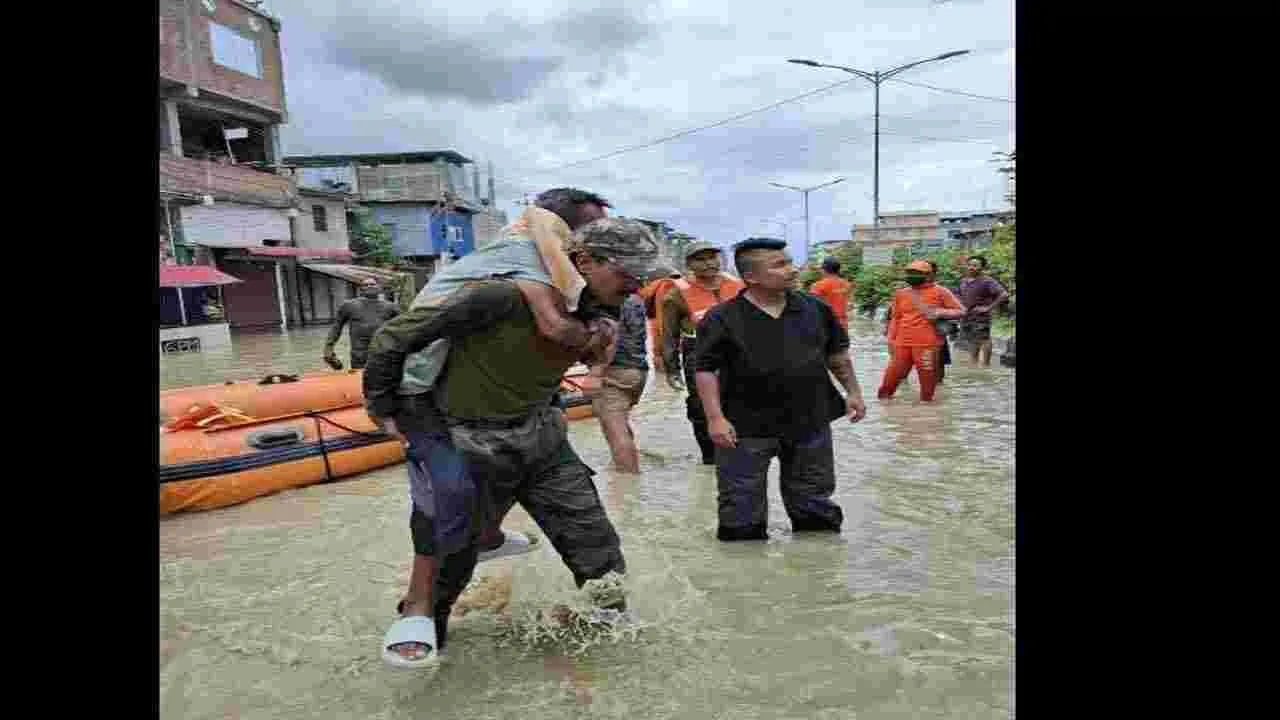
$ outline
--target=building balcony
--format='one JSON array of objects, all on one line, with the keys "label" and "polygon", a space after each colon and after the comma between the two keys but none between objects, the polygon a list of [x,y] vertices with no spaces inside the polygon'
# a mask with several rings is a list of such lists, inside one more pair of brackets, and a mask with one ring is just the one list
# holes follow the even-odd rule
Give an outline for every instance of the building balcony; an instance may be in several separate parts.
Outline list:
[{"label": "building balcony", "polygon": [[247,165],[236,165],[218,161],[180,157],[161,152],[159,159],[159,188],[162,194],[172,194],[198,198],[205,195],[211,195],[215,201],[232,202],[278,208],[291,208],[296,191],[293,179]]}]

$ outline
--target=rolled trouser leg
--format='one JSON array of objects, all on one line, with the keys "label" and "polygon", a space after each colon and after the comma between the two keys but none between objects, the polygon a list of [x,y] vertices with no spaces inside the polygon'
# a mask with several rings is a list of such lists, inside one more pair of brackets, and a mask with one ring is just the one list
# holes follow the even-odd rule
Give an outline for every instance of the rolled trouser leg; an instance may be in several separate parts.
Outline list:
[{"label": "rolled trouser leg", "polygon": [[[605,510],[591,477],[594,472],[576,456],[566,437],[553,455],[531,467],[530,478],[517,489],[517,499],[534,519],[573,576],[575,584],[580,587],[587,581],[600,578],[610,572],[625,574],[626,566],[619,537]],[[625,610],[625,600],[620,596],[606,599],[599,603],[603,607]]]},{"label": "rolled trouser leg", "polygon": [[840,531],[843,520],[842,508],[831,499],[835,489],[834,460],[831,430],[829,426],[823,426],[821,430],[806,438],[795,441],[782,441],[780,452],[780,488],[784,506],[791,521],[793,532],[814,531]]},{"label": "rolled trouser leg", "polygon": [[466,467],[460,452],[455,447],[448,433],[444,430],[428,432],[409,432],[405,434],[409,442],[408,459],[411,499],[433,519],[438,549],[441,554],[448,554],[463,549],[469,540],[478,508],[477,488]]},{"label": "rolled trouser leg", "polygon": [[718,520],[717,539],[724,541],[767,539],[767,505],[766,482],[769,463],[778,450],[778,441],[771,438],[738,438],[735,448],[716,447]]}]

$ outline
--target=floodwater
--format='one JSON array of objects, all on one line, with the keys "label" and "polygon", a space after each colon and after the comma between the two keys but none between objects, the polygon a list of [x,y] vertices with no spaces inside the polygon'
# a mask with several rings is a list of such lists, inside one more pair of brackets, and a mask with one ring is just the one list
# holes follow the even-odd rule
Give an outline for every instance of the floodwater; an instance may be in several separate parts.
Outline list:
[{"label": "floodwater", "polygon": [[[652,378],[633,416],[645,471],[638,477],[610,473],[607,447],[594,420],[571,423],[571,442],[597,474],[597,486],[623,541],[629,571],[626,584],[639,624],[615,635],[558,633],[540,617],[556,603],[579,601],[569,573],[545,541],[531,556],[481,564],[464,603],[473,609],[451,623],[449,649],[438,669],[423,674],[387,669],[379,660],[379,646],[407,580],[411,549],[407,525],[407,487],[404,466],[387,467],[343,482],[282,493],[232,508],[163,518],[160,524],[160,705],[163,718],[422,718],[698,718],[754,719],[1007,718],[1014,716],[1014,372],[998,366],[976,369],[959,353],[934,404],[918,403],[915,379],[890,402],[873,399],[887,356],[873,323],[857,317],[852,328],[855,369],[868,401],[868,417],[860,424],[834,423],[839,501],[847,517],[841,535],[791,535],[777,490],[777,464],[771,469],[769,541],[727,544],[716,541],[715,469],[697,465],[697,449],[684,417],[683,398]],[[324,327],[277,335],[241,335],[227,352],[162,358],[162,388],[320,369]],[[537,535],[536,526],[517,506],[505,525]],[[491,598],[508,586],[509,605],[497,612]]]}]

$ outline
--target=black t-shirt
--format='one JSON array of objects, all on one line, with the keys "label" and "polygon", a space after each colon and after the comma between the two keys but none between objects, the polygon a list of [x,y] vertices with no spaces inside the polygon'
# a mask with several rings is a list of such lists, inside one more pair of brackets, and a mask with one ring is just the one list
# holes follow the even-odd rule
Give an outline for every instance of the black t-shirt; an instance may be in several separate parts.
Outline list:
[{"label": "black t-shirt", "polygon": [[789,290],[783,314],[776,320],[750,302],[744,293],[711,309],[698,326],[694,360],[696,371],[719,372],[722,410],[739,437],[780,437],[795,440],[811,434],[847,412],[845,402],[828,375],[828,357],[849,350],[849,336],[826,303],[805,294]]}]

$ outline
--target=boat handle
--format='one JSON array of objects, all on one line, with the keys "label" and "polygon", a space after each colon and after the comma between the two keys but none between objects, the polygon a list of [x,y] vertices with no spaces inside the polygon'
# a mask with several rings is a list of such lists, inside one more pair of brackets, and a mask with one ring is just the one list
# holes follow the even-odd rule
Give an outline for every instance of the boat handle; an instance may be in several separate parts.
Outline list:
[{"label": "boat handle", "polygon": [[248,435],[247,442],[251,447],[258,449],[268,449],[297,444],[305,439],[305,433],[299,428],[288,428],[259,431]]}]

